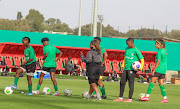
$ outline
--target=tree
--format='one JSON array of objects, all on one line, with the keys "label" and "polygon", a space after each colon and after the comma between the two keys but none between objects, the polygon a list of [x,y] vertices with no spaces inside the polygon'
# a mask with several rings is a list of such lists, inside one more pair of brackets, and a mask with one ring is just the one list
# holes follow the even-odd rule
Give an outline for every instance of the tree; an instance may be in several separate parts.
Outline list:
[{"label": "tree", "polygon": [[18,12],[17,15],[17,20],[22,20],[23,17],[21,12]]},{"label": "tree", "polygon": [[50,18],[44,22],[47,23],[45,24],[51,25],[56,23],[56,19],[52,18]]},{"label": "tree", "polygon": [[37,32],[35,31],[41,32],[45,31],[44,30],[43,22],[44,24],[43,20],[44,22],[44,17],[38,10],[32,9],[28,12],[30,13],[26,16],[26,18],[29,22],[31,25],[33,29],[32,31]]}]

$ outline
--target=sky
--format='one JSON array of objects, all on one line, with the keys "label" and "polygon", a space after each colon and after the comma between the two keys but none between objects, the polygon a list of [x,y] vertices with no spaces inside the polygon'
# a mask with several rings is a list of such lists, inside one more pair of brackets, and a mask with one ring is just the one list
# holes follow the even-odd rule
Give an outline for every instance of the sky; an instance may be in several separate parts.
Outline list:
[{"label": "sky", "polygon": [[[153,24],[155,29],[159,29],[163,31],[165,31],[166,27],[167,24],[168,30],[175,29],[180,29],[180,13],[179,15],[180,8],[179,3],[180,5],[180,0],[98,0],[98,14],[100,15],[104,15],[104,20],[103,24],[105,25],[109,24],[113,26],[115,29],[119,29],[120,31],[124,32],[128,30],[130,25],[130,29],[134,29],[141,28],[141,26],[147,28],[153,28]],[[25,17],[28,13],[30,9],[34,9],[38,10],[44,15],[45,19],[52,18],[59,18],[62,22],[66,23],[72,28],[78,27],[79,11],[80,4],[80,0],[1,0],[0,9],[0,18],[12,19],[16,19],[18,11],[22,12],[23,16]],[[82,15],[82,25],[87,24],[91,22],[93,20],[91,19],[92,13],[92,0],[83,0]]]}]

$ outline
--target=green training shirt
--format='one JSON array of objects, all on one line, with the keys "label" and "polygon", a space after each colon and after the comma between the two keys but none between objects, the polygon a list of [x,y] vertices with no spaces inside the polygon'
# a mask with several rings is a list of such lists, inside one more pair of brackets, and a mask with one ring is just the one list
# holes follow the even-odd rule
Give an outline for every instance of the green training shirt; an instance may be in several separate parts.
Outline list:
[{"label": "green training shirt", "polygon": [[25,56],[25,60],[28,61],[29,59],[33,59],[34,60],[30,62],[25,64],[26,65],[28,65],[36,61],[36,54],[32,46],[28,46],[30,47],[28,48],[25,47],[24,54]]},{"label": "green training shirt", "polygon": [[162,48],[163,49],[159,49],[158,53],[157,51],[156,60],[156,64],[158,60],[160,60],[160,64],[159,65],[155,71],[155,72],[163,74],[166,74],[167,66],[167,59],[166,50]]},{"label": "green training shirt", "polygon": [[[102,54],[106,52],[106,50],[102,47],[104,46],[100,46],[100,47]],[[104,59],[104,54],[103,57],[102,62]]]},{"label": "green training shirt", "polygon": [[46,52],[48,55],[45,59],[44,62],[45,60],[43,67],[56,67],[55,58],[57,53],[58,55],[60,52],[60,50],[55,47],[51,45],[47,45],[43,47],[43,52],[45,56]]},{"label": "green training shirt", "polygon": [[125,66],[124,70],[133,70],[132,65],[133,62],[138,61],[144,58],[140,51],[140,49],[139,51],[136,47],[132,48],[127,47],[125,51]]}]

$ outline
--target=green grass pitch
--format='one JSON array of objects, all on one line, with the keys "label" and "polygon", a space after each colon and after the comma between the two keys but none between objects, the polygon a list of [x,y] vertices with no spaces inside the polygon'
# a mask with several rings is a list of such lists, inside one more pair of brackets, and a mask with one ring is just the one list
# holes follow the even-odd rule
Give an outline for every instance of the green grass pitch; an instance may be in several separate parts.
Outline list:
[{"label": "green grass pitch", "polygon": [[[60,94],[60,96],[53,96],[51,95],[55,92],[54,91],[53,85],[50,79],[44,79],[44,81],[40,91],[40,95],[26,96],[23,94],[18,93],[23,90],[26,94],[27,92],[27,81],[25,77],[24,78],[20,78],[18,84],[18,89],[14,91],[12,95],[7,95],[3,92],[5,87],[13,84],[14,77],[0,77],[0,109],[180,109],[180,85],[165,85],[169,102],[168,104],[160,104],[160,102],[163,98],[160,91],[158,84],[155,84],[154,88],[150,97],[150,101],[148,102],[142,102],[138,101],[138,94],[142,93],[146,93],[147,87],[148,89],[148,84],[135,83],[135,89],[133,97],[133,103],[113,102],[112,100],[117,98],[119,94],[119,82],[104,82],[108,98],[106,100],[98,101],[94,101],[93,99],[89,100],[82,99],[82,92],[89,89],[88,81],[82,80],[57,79],[58,86]],[[67,88],[70,88],[73,92],[71,97],[67,97],[63,95],[63,91]],[[43,95],[42,92],[43,87],[48,87],[52,90],[50,95]],[[124,99],[126,99],[127,98],[129,89],[128,88],[128,83],[127,83],[124,95]],[[35,90],[37,85],[38,79],[32,79],[33,83],[33,90]]]}]

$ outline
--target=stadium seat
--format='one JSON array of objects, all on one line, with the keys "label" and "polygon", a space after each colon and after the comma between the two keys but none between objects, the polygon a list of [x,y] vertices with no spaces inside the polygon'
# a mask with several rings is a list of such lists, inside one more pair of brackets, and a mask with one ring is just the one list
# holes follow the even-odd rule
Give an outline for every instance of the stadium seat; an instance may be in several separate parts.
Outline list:
[{"label": "stadium seat", "polygon": [[105,67],[106,68],[105,72],[108,73],[113,73],[112,69],[111,62],[110,60],[106,60]]},{"label": "stadium seat", "polygon": [[13,68],[13,66],[12,57],[6,56],[8,57],[4,56],[4,59],[7,65],[7,68]]},{"label": "stadium seat", "polygon": [[119,62],[115,60],[115,61],[112,62],[113,67],[113,71],[118,73],[122,73],[120,71],[119,65]]},{"label": "stadium seat", "polygon": [[57,62],[57,70],[64,70],[66,69],[62,67],[61,59],[60,58]]},{"label": "stadium seat", "polygon": [[153,62],[151,62],[150,65],[150,71],[152,72],[155,67],[155,63]]},{"label": "stadium seat", "polygon": [[86,63],[82,62],[81,63],[82,69],[85,70],[86,70]]},{"label": "stadium seat", "polygon": [[21,64],[20,57],[16,56],[14,56],[13,59],[14,64],[15,68],[21,67],[20,66]]}]

